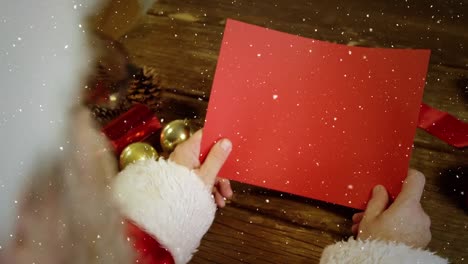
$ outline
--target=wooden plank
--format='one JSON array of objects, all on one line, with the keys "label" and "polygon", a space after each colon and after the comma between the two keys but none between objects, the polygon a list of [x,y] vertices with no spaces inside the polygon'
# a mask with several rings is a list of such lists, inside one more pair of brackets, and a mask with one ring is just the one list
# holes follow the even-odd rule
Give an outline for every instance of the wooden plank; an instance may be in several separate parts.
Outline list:
[{"label": "wooden plank", "polygon": [[[160,33],[159,37],[176,39],[176,42],[188,44],[192,41],[194,46],[205,47],[213,42],[219,43],[225,19],[229,17],[251,23],[294,34],[338,43],[365,46],[416,48],[430,48],[433,52],[433,64],[441,64],[454,65],[458,67],[468,67],[468,57],[463,43],[467,43],[468,34],[463,27],[467,22],[468,5],[461,3],[440,3],[428,4],[421,0],[401,5],[397,3],[389,4],[385,1],[351,1],[343,2],[338,0],[328,1],[296,1],[292,4],[286,0],[274,1],[254,1],[243,0],[229,1],[212,0],[204,1],[171,1],[165,0],[157,3],[148,14],[158,16],[160,27],[165,28],[165,24],[170,24],[170,30]],[[202,34],[208,30],[212,35],[207,38]],[[198,31],[201,35],[195,36]],[[148,21],[142,23],[153,23]],[[157,27],[152,29],[158,31]]]},{"label": "wooden plank", "polygon": [[332,243],[337,237],[319,230],[314,230],[296,226],[289,223],[270,218],[247,210],[234,207],[231,207],[218,213],[216,222],[204,239],[199,252],[191,263],[293,263],[318,262],[321,253],[323,249],[323,245]]},{"label": "wooden plank", "polygon": [[454,153],[443,153],[422,148],[415,148],[411,161],[411,166],[421,171],[426,175],[427,181],[424,196],[422,202],[425,209],[431,217],[433,237],[430,248],[445,256],[450,257],[454,261],[463,258],[468,261],[468,251],[466,250],[468,245],[468,215],[466,212],[466,192],[468,184],[468,153],[460,151],[454,151]]},{"label": "wooden plank", "polygon": [[[175,30],[171,18],[161,18],[153,16],[145,16],[143,19],[143,24],[122,39],[123,44],[130,50],[133,61],[140,65],[145,65],[153,67],[158,71],[161,77],[163,86],[168,87],[175,87],[180,90],[184,90],[189,91],[194,90],[209,94],[216,63],[221,37],[220,33],[211,32],[211,28],[197,28],[185,27],[188,22],[182,22]],[[217,38],[211,39],[214,34]]]},{"label": "wooden plank", "polygon": [[161,93],[160,103],[157,111],[156,112],[157,116],[162,120],[162,123],[166,123],[176,119],[190,119],[196,128],[200,128],[203,126],[206,113],[207,106],[207,102],[201,99],[201,97],[197,98],[197,99],[178,94],[173,93],[166,90]]},{"label": "wooden plank", "polygon": [[432,106],[448,112],[467,122],[468,122],[468,84],[464,84],[468,81],[468,69],[460,69],[438,65],[431,64],[429,67],[423,101]]},{"label": "wooden plank", "polygon": [[129,0],[111,0],[105,1],[104,5],[94,13],[90,14],[89,25],[94,31],[102,33],[113,39],[117,39],[127,32],[138,23],[139,18],[143,15],[146,10],[141,6],[141,1]]},{"label": "wooden plank", "polygon": [[[122,39],[123,44],[130,50],[135,63],[156,67],[166,81],[165,86],[176,87],[180,89],[195,89],[209,93],[222,37],[224,19],[210,24],[189,22],[164,16],[153,16],[149,15],[144,17],[141,25]],[[458,60],[465,60],[463,53],[456,54],[456,51],[463,51],[453,47],[439,52],[436,47],[425,46],[433,50],[431,64],[436,65],[443,65]],[[326,27],[322,29],[321,34],[326,34],[327,38],[320,38],[313,33],[306,35],[309,37],[347,44],[357,45],[356,42],[337,41],[343,38],[341,33]],[[359,43],[363,46],[382,47],[387,41],[376,37],[373,43]],[[301,35],[300,28],[294,31],[281,28],[280,30],[291,33]],[[456,68],[468,69],[468,66],[461,66],[455,63]],[[416,39],[412,42],[421,45],[420,40]],[[382,33],[381,38],[387,38],[387,34]],[[459,42],[468,42],[468,37]],[[405,48],[412,47],[410,42]],[[399,36],[403,34],[394,33]]]}]

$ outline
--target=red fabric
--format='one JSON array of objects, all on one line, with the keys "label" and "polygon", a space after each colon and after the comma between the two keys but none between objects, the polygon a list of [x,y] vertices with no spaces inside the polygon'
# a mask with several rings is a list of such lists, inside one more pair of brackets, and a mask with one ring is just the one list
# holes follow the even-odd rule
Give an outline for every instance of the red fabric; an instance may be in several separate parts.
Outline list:
[{"label": "red fabric", "polygon": [[225,31],[210,98],[203,135],[201,151],[204,158],[215,141],[223,137],[229,138],[233,143],[233,149],[219,176],[246,183],[364,210],[372,189],[377,184],[385,185],[393,197],[400,192],[402,181],[406,176],[416,128],[430,54],[430,50],[389,49],[353,47],[304,38],[228,19]]},{"label": "red fabric", "polygon": [[102,131],[110,141],[117,155],[120,155],[121,151],[127,146],[132,143],[142,141],[146,139],[157,131],[162,127],[156,115],[146,106],[142,104],[136,104],[128,111],[112,121],[102,129]]},{"label": "red fabric", "polygon": [[464,147],[468,147],[468,123],[465,123],[457,119],[453,116],[447,113],[431,107],[425,104],[421,104],[418,126],[419,127],[449,144],[460,148]]},{"label": "red fabric", "polygon": [[135,225],[133,223],[127,222],[127,234],[133,243],[133,245],[137,253],[137,257],[134,263],[145,264],[174,264],[174,260],[170,252],[161,246],[158,241]]}]

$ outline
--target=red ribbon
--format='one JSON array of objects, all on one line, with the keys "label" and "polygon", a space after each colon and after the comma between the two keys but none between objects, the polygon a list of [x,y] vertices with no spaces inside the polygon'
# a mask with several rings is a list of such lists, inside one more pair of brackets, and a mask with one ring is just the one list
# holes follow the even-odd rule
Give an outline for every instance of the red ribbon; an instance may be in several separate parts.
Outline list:
[{"label": "red ribbon", "polygon": [[447,113],[431,107],[423,103],[421,105],[418,124],[418,127],[423,129],[429,133],[435,136],[449,144],[459,148],[468,147],[468,123],[462,122],[462,121]]}]

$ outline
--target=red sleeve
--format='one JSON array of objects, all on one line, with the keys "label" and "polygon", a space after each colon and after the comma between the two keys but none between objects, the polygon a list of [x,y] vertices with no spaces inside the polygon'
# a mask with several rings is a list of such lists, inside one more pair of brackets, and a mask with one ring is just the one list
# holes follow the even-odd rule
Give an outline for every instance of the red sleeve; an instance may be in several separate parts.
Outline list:
[{"label": "red sleeve", "polygon": [[150,235],[143,231],[138,227],[132,223],[127,222],[127,234],[129,238],[132,242],[137,255],[134,263],[153,264],[174,264],[174,260],[171,254],[168,250],[161,246],[159,242],[154,238]]}]

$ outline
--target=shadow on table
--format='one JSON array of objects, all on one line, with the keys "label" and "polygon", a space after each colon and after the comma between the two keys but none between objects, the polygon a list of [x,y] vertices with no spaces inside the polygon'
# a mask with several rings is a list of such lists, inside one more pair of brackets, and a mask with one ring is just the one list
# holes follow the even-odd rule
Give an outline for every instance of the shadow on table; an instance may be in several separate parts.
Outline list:
[{"label": "shadow on table", "polygon": [[446,195],[459,207],[464,209],[468,214],[468,159],[465,165],[449,168],[442,171],[440,177],[440,189],[442,193]]}]

